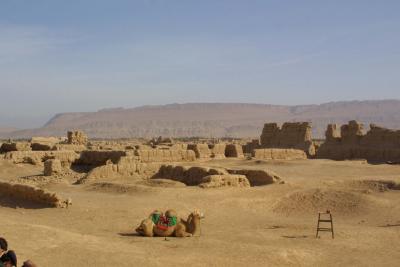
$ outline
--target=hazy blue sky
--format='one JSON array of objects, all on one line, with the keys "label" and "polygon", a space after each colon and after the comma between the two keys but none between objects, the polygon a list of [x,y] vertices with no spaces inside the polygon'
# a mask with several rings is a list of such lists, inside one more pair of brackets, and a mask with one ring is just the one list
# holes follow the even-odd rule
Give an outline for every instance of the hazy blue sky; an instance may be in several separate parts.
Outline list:
[{"label": "hazy blue sky", "polygon": [[400,1],[336,0],[294,1],[210,0],[107,0],[0,0],[0,126],[31,127],[43,123],[55,113],[71,111],[91,111],[108,107],[132,107],[140,105],[192,102],[244,102],[282,104],[306,104],[343,100],[400,98]]}]

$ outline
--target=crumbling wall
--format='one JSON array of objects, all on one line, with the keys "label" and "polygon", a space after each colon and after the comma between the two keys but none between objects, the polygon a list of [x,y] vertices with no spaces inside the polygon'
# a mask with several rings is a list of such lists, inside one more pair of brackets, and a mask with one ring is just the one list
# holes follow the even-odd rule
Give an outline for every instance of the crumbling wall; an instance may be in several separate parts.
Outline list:
[{"label": "crumbling wall", "polygon": [[154,149],[148,149],[146,150],[135,150],[134,152],[124,151],[85,151],[81,153],[81,156],[78,162],[79,164],[96,166],[98,167],[92,169],[79,183],[84,183],[89,181],[108,178],[129,177],[133,177],[137,175],[141,175],[141,177],[151,177],[156,173],[164,162],[182,162],[195,161],[196,159],[194,151],[173,149],[174,150]]},{"label": "crumbling wall", "polygon": [[161,136],[157,137],[159,138],[153,138],[153,139],[149,141],[149,145],[153,147],[160,145],[172,145],[174,143],[173,139],[169,137],[165,138]]},{"label": "crumbling wall", "polygon": [[363,124],[353,120],[354,121],[351,121],[347,124],[341,126],[341,141],[343,144],[354,145],[359,145],[360,141],[364,134],[363,133],[363,128],[364,128]]},{"label": "crumbling wall", "polygon": [[333,124],[329,125],[326,131],[326,140],[320,147],[317,152],[316,158],[324,158],[337,160],[354,159],[364,159],[375,162],[400,162],[400,130],[391,130],[371,124],[370,129],[365,135],[363,132],[363,124],[356,121],[350,121],[349,123],[341,126],[339,133],[338,126]]},{"label": "crumbling wall", "polygon": [[189,149],[188,148],[188,144],[182,143],[177,143],[172,145],[168,148],[172,149],[185,150]]},{"label": "crumbling wall", "polygon": [[14,143],[3,143],[0,148],[0,153],[5,153],[13,151],[30,151],[32,150],[30,144],[31,143],[23,142],[16,142]]},{"label": "crumbling wall", "polygon": [[282,149],[272,148],[269,148],[265,149],[255,149],[252,156],[257,159],[272,160],[292,160],[307,159],[307,155],[303,150],[297,149]]},{"label": "crumbling wall", "polygon": [[196,158],[202,159],[206,159],[211,158],[211,151],[209,148],[208,144],[189,144],[188,146],[188,150],[193,150],[195,153]]},{"label": "crumbling wall", "polygon": [[46,151],[53,150],[54,144],[42,143],[32,143],[31,146],[32,150],[35,151]]},{"label": "crumbling wall", "polygon": [[124,177],[137,177],[137,175],[141,175],[142,178],[149,177],[153,176],[159,169],[161,165],[156,163],[144,163],[139,160],[137,156],[125,156],[120,158],[116,164],[113,164],[111,160],[107,161],[105,165],[97,167],[91,170],[86,176],[81,179],[78,183],[86,183],[89,181],[93,181],[101,179],[108,179]]},{"label": "crumbling wall", "polygon": [[243,150],[241,145],[235,144],[229,144],[226,146],[225,155],[226,157],[243,158],[244,158],[244,155]]},{"label": "crumbling wall", "polygon": [[87,151],[82,151],[79,158],[76,163],[82,165],[96,166],[100,166],[105,165],[108,160],[110,160],[115,164],[119,161],[121,157],[126,156],[126,151],[113,151],[103,150],[99,151],[85,150]]},{"label": "crumbling wall", "polygon": [[49,159],[44,162],[44,176],[50,176],[60,174],[64,173],[63,172],[63,170],[61,162],[59,159]]},{"label": "crumbling wall", "polygon": [[261,144],[261,148],[291,148],[298,149],[302,150],[306,152],[308,156],[315,156],[315,148],[312,141],[312,132],[311,123],[307,122],[285,122],[280,129],[277,123],[269,123],[265,124],[260,139]]},{"label": "crumbling wall", "polygon": [[141,149],[134,151],[135,155],[139,157],[140,161],[145,163],[152,162],[189,162],[194,161],[196,160],[196,156],[194,151],[190,150],[176,149]]},{"label": "crumbling wall", "polygon": [[84,145],[65,144],[64,144],[55,144],[52,149],[52,150],[61,151],[69,150],[70,151],[81,152],[87,149],[88,148]]},{"label": "crumbling wall", "polygon": [[86,134],[81,131],[68,131],[67,135],[68,137],[68,144],[81,145],[86,145],[88,140]]},{"label": "crumbling wall", "polygon": [[251,186],[260,186],[265,185],[282,182],[283,178],[274,172],[269,170],[261,170],[241,169],[228,169],[229,174],[237,174],[246,176],[246,177],[249,181]]},{"label": "crumbling wall", "polygon": [[8,152],[4,155],[4,159],[9,160],[16,164],[23,163],[27,163],[37,165],[43,165],[44,162],[49,159],[59,159],[64,167],[68,167],[75,162],[79,158],[79,154],[78,154],[73,151],[11,151],[13,152]]},{"label": "crumbling wall", "polygon": [[[175,165],[162,165],[157,174],[152,178],[158,178],[169,179],[181,182],[187,185],[197,185],[201,184],[205,182],[204,177],[211,176],[215,175],[218,176],[237,175],[246,177],[248,181],[250,186],[258,186],[270,184],[279,182],[283,182],[283,178],[277,174],[271,171],[267,170],[231,169],[217,168],[195,167]],[[229,182],[229,179],[225,180]]]},{"label": "crumbling wall", "polygon": [[210,175],[223,175],[230,174],[224,169],[215,168],[197,167],[180,166],[172,165],[162,165],[157,173],[153,178],[160,178],[169,179],[181,182],[185,184],[190,186],[197,185],[201,184],[203,182],[203,178]]},{"label": "crumbling wall", "polygon": [[33,151],[46,151],[53,150],[53,147],[60,142],[60,139],[55,137],[32,137],[31,140],[31,147]]},{"label": "crumbling wall", "polygon": [[339,128],[337,124],[329,124],[326,131],[325,136],[326,136],[326,140],[325,141],[330,143],[334,143],[339,142],[341,137],[341,133]]},{"label": "crumbling wall", "polygon": [[57,194],[45,191],[45,190],[37,188],[33,186],[21,184],[16,184],[5,182],[0,182],[0,195],[8,198],[12,198],[32,202],[38,204],[44,205],[50,207],[64,207],[67,201],[63,201]]},{"label": "crumbling wall", "polygon": [[209,148],[211,151],[211,157],[217,159],[224,159],[225,157],[226,144],[213,144],[209,146]]},{"label": "crumbling wall", "polygon": [[242,148],[244,153],[249,154],[253,154],[255,149],[257,149],[261,148],[260,141],[259,139],[254,139],[250,142],[247,142]]}]

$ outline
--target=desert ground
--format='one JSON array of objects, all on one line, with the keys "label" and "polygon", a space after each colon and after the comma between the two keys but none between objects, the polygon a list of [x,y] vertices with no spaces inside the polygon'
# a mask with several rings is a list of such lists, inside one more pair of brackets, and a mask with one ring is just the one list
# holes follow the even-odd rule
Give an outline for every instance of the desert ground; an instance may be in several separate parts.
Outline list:
[{"label": "desert ground", "polygon": [[[10,248],[16,251],[20,262],[30,258],[40,266],[262,266],[398,266],[400,262],[400,190],[396,190],[383,181],[400,182],[400,165],[369,164],[364,161],[302,160],[282,161],[276,160],[214,159],[206,161],[191,162],[190,165],[272,170],[283,177],[284,183],[246,188],[214,188],[206,189],[195,186],[181,187],[146,183],[134,178],[101,180],[93,183],[77,185],[73,184],[74,177],[29,181],[43,188],[48,189],[73,200],[73,205],[67,209],[42,208],[23,201],[12,201],[2,197],[0,204],[0,235],[8,239]],[[135,234],[134,229],[154,209],[165,210],[173,207],[183,218],[195,209],[201,210],[206,217],[201,221],[201,236],[188,238],[141,237]],[[25,181],[43,174],[43,167],[27,164],[13,164],[5,160],[0,160],[0,181]],[[330,233],[322,232],[319,239],[315,237],[318,211],[330,209],[334,220],[335,239],[331,238]]]}]

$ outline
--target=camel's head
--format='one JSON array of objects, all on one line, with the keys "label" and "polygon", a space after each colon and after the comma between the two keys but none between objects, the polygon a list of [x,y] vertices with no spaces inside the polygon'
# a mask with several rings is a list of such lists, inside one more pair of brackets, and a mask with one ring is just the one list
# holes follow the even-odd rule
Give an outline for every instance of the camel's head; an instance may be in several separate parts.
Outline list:
[{"label": "camel's head", "polygon": [[205,218],[204,213],[200,212],[201,211],[197,209],[195,210],[191,213],[191,216],[196,217],[200,219],[204,219]]}]

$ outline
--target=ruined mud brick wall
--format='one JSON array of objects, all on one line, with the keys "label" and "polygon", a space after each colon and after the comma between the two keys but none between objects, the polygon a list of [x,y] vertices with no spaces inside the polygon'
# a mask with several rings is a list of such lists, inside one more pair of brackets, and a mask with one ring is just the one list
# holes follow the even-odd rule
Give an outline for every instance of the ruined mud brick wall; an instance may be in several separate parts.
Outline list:
[{"label": "ruined mud brick wall", "polygon": [[161,164],[157,163],[144,163],[139,160],[137,156],[128,155],[120,158],[118,162],[114,164],[109,160],[105,165],[97,167],[91,170],[85,177],[81,179],[78,183],[86,183],[91,181],[95,181],[101,179],[105,179],[125,177],[135,177],[139,175],[141,176],[141,178],[153,176],[160,168]]},{"label": "ruined mud brick wall", "polygon": [[169,179],[181,182],[191,186],[194,185],[198,185],[202,183],[204,177],[212,175],[225,175],[229,174],[225,169],[215,168],[197,167],[170,165],[162,165],[159,170],[155,177],[156,178],[160,178]]},{"label": "ruined mud brick wall", "polygon": [[144,163],[155,162],[189,162],[194,161],[196,160],[196,156],[194,151],[190,150],[170,149],[148,149],[144,150],[140,149],[142,150],[137,150],[134,152],[136,156],[138,156],[139,160]]},{"label": "ruined mud brick wall", "polygon": [[252,141],[247,143],[244,145],[243,146],[243,152],[247,154],[253,154],[255,149],[257,149],[261,148],[260,141],[259,139],[253,139]]},{"label": "ruined mud brick wall", "polygon": [[211,151],[211,157],[217,159],[224,159],[225,157],[226,144],[213,144],[208,146]]},{"label": "ruined mud brick wall", "polygon": [[340,142],[341,132],[337,124],[329,124],[325,133],[325,138],[326,136],[325,142],[332,143]]},{"label": "ruined mud brick wall", "polygon": [[315,156],[315,149],[312,142],[312,134],[311,123],[307,122],[285,122],[280,129],[277,123],[269,123],[265,124],[260,139],[261,144],[261,148],[291,148],[298,149],[302,150],[306,152],[308,156]]},{"label": "ruined mud brick wall", "polygon": [[195,152],[196,158],[202,159],[206,159],[211,158],[211,151],[209,148],[208,144],[189,144],[188,146],[188,150],[192,150]]},{"label": "ruined mud brick wall", "polygon": [[[197,185],[201,184],[205,182],[204,177],[215,175],[220,176],[228,177],[228,179],[224,181],[230,181],[228,175],[242,175],[247,178],[251,186],[257,186],[266,185],[283,181],[282,177],[272,171],[266,170],[233,169],[216,168],[196,167],[185,166],[175,165],[162,165],[157,174],[152,178],[158,178],[169,179],[181,182],[187,185]],[[234,180],[237,178],[233,178]]]},{"label": "ruined mud brick wall", "polygon": [[153,138],[153,139],[149,141],[149,145],[154,146],[161,145],[165,145],[167,144],[172,145],[174,142],[175,141],[171,138],[170,137],[164,138],[161,136],[157,137],[159,138]]},{"label": "ruined mud brick wall", "polygon": [[260,186],[281,182],[284,180],[279,175],[272,171],[268,170],[261,170],[241,169],[228,169],[229,174],[236,174],[245,175],[249,181],[251,186]]},{"label": "ruined mud brick wall", "polygon": [[0,195],[3,196],[23,200],[40,204],[50,207],[63,207],[64,202],[59,196],[54,193],[48,192],[44,190],[28,185],[8,183],[9,182],[0,182]]},{"label": "ruined mud brick wall", "polygon": [[4,159],[9,160],[16,164],[21,163],[27,163],[42,166],[45,161],[49,159],[59,159],[61,163],[64,167],[68,167],[72,165],[79,158],[79,154],[78,154],[73,151],[11,151],[13,152],[8,152],[4,155]]},{"label": "ruined mud brick wall", "polygon": [[88,140],[87,135],[80,131],[68,131],[67,135],[68,139],[68,144],[81,145],[86,145]]},{"label": "ruined mud brick wall", "polygon": [[225,155],[226,157],[243,158],[244,158],[244,155],[243,150],[241,145],[235,144],[229,144],[226,146]]},{"label": "ruined mud brick wall", "polygon": [[53,150],[53,147],[61,141],[59,138],[53,137],[32,137],[31,140],[31,147],[33,151],[46,151]]},{"label": "ruined mud brick wall", "polygon": [[188,144],[182,143],[177,143],[172,145],[171,144],[170,149],[187,150],[188,148]]},{"label": "ruined mud brick wall", "polygon": [[63,172],[63,170],[61,162],[59,159],[49,159],[44,162],[44,176],[50,176],[60,174],[64,173]]},{"label": "ruined mud brick wall", "polygon": [[28,151],[32,150],[30,144],[31,143],[23,142],[16,142],[14,143],[3,143],[0,148],[0,153],[4,153],[14,151]]},{"label": "ruined mud brick wall", "polygon": [[[98,165],[87,174],[79,183],[83,183],[100,179],[109,178],[130,177],[134,177],[138,175],[142,177],[151,177],[158,171],[164,162],[188,162],[195,161],[196,159],[194,151],[188,150],[178,150],[149,149],[145,150],[138,150],[124,154],[116,154],[114,160],[111,159],[111,151],[100,151],[104,153],[100,153],[103,156],[100,161],[98,157],[96,161],[91,160],[90,162],[98,164],[106,160],[104,164]],[[84,152],[90,155],[94,155],[95,154]],[[84,161],[87,163],[90,161]],[[98,155],[99,153],[94,153]]]},{"label": "ruined mud brick wall", "polygon": [[88,151],[82,151],[79,158],[76,163],[82,165],[98,166],[105,165],[110,159],[114,164],[119,161],[121,157],[126,156],[127,156],[127,152],[125,151],[110,151],[106,150],[98,151],[86,150]]},{"label": "ruined mud brick wall", "polygon": [[400,130],[392,130],[380,127],[373,124],[370,125],[370,129],[365,135],[363,132],[363,124],[356,121],[350,121],[349,123],[341,126],[339,132],[338,125],[332,124],[328,125],[326,132],[326,141],[320,147],[317,152],[316,158],[324,158],[337,160],[354,159],[365,159],[369,161],[380,162],[400,162]]},{"label": "ruined mud brick wall", "polygon": [[53,150],[54,144],[37,143],[32,143],[31,146],[32,150],[35,151],[46,151]]},{"label": "ruined mud brick wall", "polygon": [[59,151],[63,151],[68,150],[70,151],[81,152],[88,149],[87,148],[85,145],[81,145],[65,144],[55,144],[52,149],[52,150]]},{"label": "ruined mud brick wall", "polygon": [[269,148],[265,149],[255,149],[252,156],[256,159],[275,160],[292,160],[307,159],[307,155],[303,150],[297,149],[282,149],[272,148]]}]

